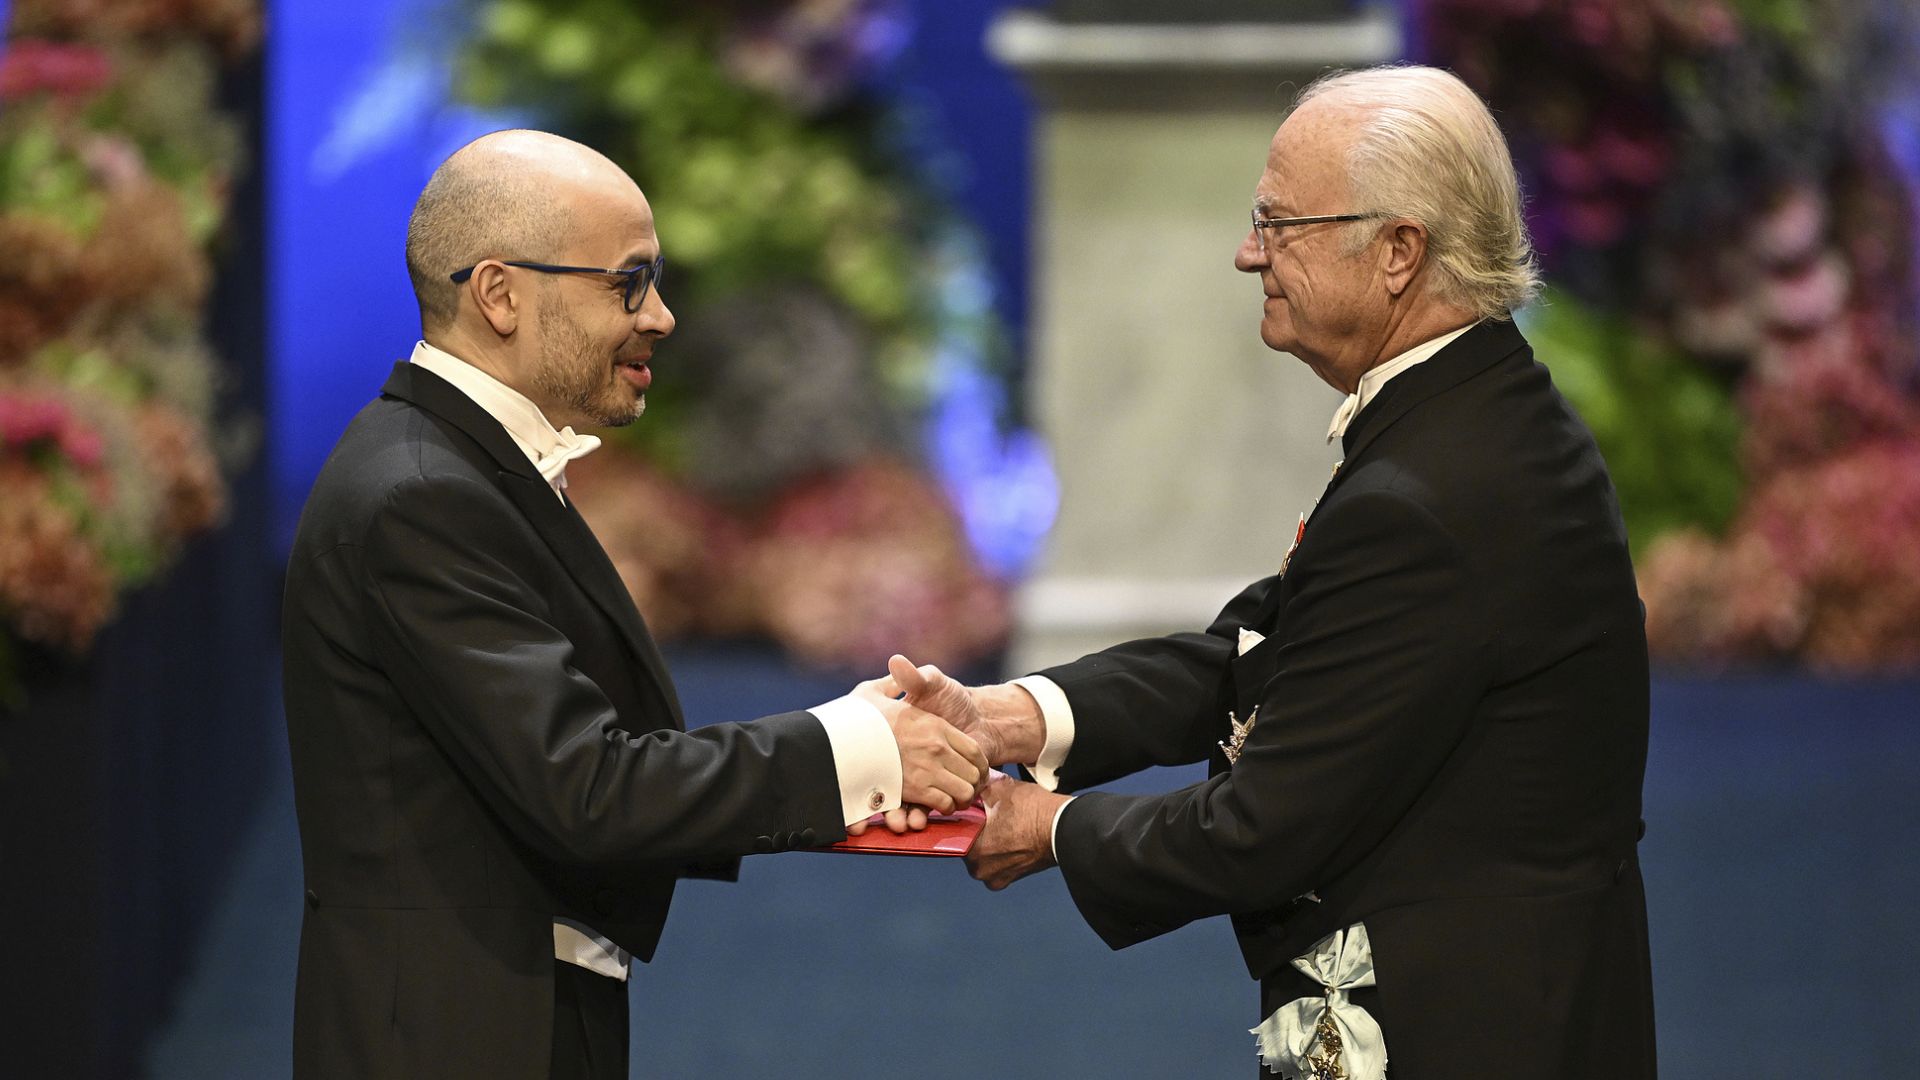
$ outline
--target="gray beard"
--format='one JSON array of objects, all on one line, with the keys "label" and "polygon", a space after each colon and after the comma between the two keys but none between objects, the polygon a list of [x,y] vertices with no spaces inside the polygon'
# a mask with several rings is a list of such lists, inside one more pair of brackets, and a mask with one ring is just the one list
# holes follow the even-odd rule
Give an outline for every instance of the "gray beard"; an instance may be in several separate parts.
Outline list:
[{"label": "gray beard", "polygon": [[645,411],[644,394],[629,410],[623,407],[620,413],[611,415],[606,410],[612,395],[620,394],[620,379],[605,368],[599,369],[613,378],[614,384],[598,382],[575,366],[590,347],[585,335],[564,315],[543,313],[540,322],[542,334],[541,361],[534,374],[534,384],[547,399],[561,403],[571,414],[584,417],[595,427],[623,427],[637,420]]}]

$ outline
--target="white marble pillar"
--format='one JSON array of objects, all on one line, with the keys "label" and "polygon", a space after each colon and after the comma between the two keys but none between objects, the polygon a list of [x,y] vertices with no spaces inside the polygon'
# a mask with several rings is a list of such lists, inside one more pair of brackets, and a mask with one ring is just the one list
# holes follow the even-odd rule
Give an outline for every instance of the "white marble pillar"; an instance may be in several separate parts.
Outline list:
[{"label": "white marble pillar", "polygon": [[1202,626],[1241,586],[1274,570],[1337,457],[1323,436],[1339,397],[1290,356],[1268,350],[1259,339],[1260,287],[1231,266],[1270,139],[1298,87],[1328,68],[1384,63],[1400,54],[1396,24],[1384,11],[1343,23],[1143,26],[1063,24],[1033,13],[1008,14],[993,25],[988,44],[997,58],[1019,70],[1036,93],[1032,413],[1052,445],[1062,486],[1059,517],[1038,570],[1020,592],[1012,667],[1025,671],[1125,639]]}]

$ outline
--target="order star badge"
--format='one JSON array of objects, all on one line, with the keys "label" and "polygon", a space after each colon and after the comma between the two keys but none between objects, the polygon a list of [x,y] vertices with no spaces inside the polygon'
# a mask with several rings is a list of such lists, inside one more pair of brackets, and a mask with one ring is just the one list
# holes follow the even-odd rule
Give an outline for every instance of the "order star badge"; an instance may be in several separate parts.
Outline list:
[{"label": "order star badge", "polygon": [[1341,1061],[1341,1053],[1344,1047],[1330,1011],[1322,1014],[1316,1029],[1316,1043],[1321,1052],[1309,1055],[1306,1060],[1311,1070],[1311,1080],[1348,1080],[1348,1074]]},{"label": "order star badge", "polygon": [[1228,716],[1231,726],[1231,733],[1228,739],[1220,741],[1217,745],[1221,748],[1229,766],[1236,764],[1245,743],[1257,720],[1258,710],[1257,705],[1244,723],[1238,720],[1234,712],[1229,710]]}]

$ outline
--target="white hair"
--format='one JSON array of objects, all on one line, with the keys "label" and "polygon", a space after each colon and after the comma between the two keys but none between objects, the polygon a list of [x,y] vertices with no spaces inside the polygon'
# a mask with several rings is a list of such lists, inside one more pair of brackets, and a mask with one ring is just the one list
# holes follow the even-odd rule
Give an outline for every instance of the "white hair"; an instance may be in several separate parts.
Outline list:
[{"label": "white hair", "polygon": [[[1522,214],[1519,185],[1505,138],[1484,102],[1454,74],[1433,67],[1395,65],[1323,75],[1300,92],[1294,108],[1316,99],[1358,107],[1363,112],[1348,153],[1349,180],[1358,210],[1416,221],[1427,229],[1427,252],[1440,296],[1486,318],[1505,319],[1532,300],[1541,289],[1538,270]],[[1348,250],[1356,253],[1375,233],[1377,226],[1362,222],[1349,227]]]}]

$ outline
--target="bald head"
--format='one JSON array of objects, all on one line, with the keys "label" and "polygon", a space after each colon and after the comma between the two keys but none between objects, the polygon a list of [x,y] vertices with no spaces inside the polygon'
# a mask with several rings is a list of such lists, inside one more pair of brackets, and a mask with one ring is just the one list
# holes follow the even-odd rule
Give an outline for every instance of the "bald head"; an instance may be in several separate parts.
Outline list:
[{"label": "bald head", "polygon": [[544,132],[517,129],[490,133],[460,148],[437,168],[416,203],[407,228],[406,258],[424,329],[430,332],[448,327],[458,310],[459,289],[448,276],[485,259],[554,262],[568,243],[582,199],[607,193],[637,194],[637,187],[616,164],[595,150],[574,141]]}]

